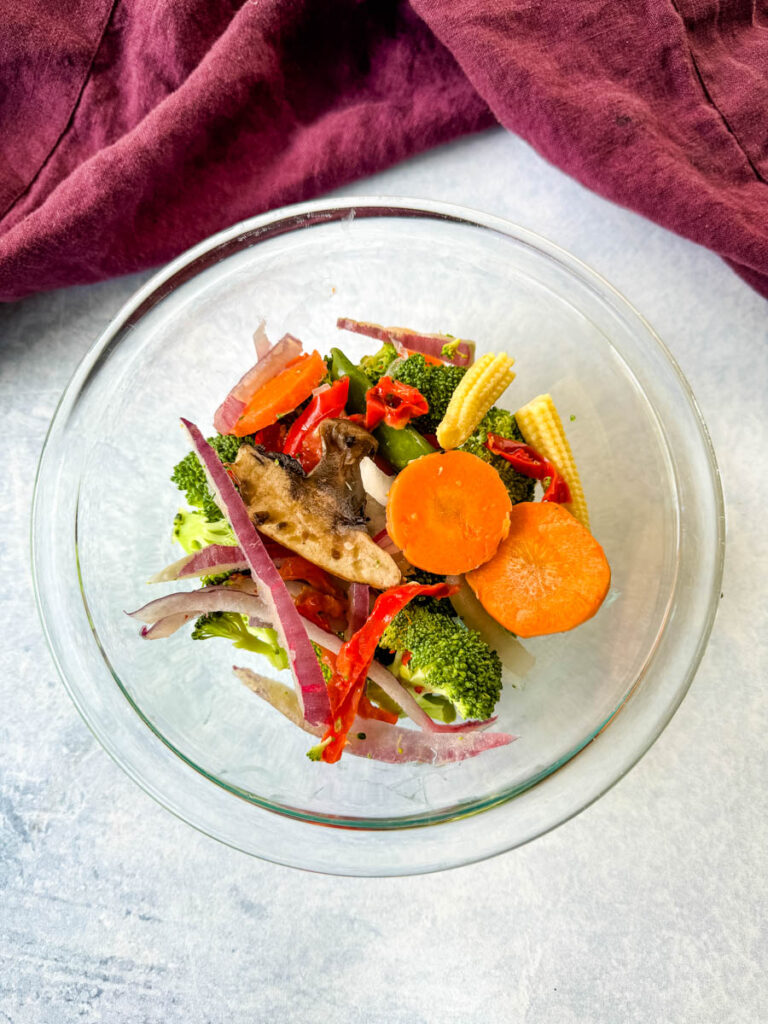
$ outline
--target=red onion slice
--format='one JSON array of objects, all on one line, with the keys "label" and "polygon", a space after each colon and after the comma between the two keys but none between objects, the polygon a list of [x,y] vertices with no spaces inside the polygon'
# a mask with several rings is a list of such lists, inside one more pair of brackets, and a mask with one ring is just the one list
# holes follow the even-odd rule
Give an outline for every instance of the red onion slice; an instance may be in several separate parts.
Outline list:
[{"label": "red onion slice", "polygon": [[258,361],[264,359],[270,350],[271,344],[267,336],[265,327],[266,323],[262,318],[255,331],[253,337],[254,347]]},{"label": "red onion slice", "polygon": [[348,593],[348,621],[346,633],[347,640],[361,628],[368,618],[370,611],[370,589],[367,584],[351,583]]},{"label": "red onion slice", "polygon": [[[212,586],[193,591],[176,592],[151,601],[135,611],[126,613],[131,617],[152,627],[152,629],[142,628],[141,635],[149,640],[168,636],[193,618],[218,611],[237,612],[248,616],[252,625],[269,625],[267,608],[259,596],[231,586]],[[166,627],[154,629],[162,621],[166,622]]]},{"label": "red onion slice", "polygon": [[478,755],[494,748],[507,745],[515,741],[518,737],[510,734],[491,732],[468,732],[448,734],[431,732],[426,733],[375,720],[362,720],[357,718],[350,733],[347,750],[354,755],[389,763],[421,762],[438,765],[461,761]]},{"label": "red onion slice", "polygon": [[205,472],[216,502],[227,518],[254,578],[260,585],[260,595],[270,611],[268,615],[277,631],[282,646],[286,649],[293,669],[300,702],[305,718],[312,725],[327,724],[330,718],[330,707],[325,681],[302,620],[285,585],[247,513],[247,509],[223,465],[196,425],[182,418],[181,422],[188,432]]},{"label": "red onion slice", "polygon": [[470,366],[474,360],[475,345],[473,341],[461,340],[452,356],[446,357],[442,355],[442,350],[445,345],[456,340],[444,334],[423,334],[403,327],[385,327],[373,323],[357,321],[349,318],[338,318],[337,328],[353,332],[385,342],[389,341],[397,347],[398,343],[404,346],[411,351],[439,358],[459,366]]},{"label": "red onion slice", "polygon": [[168,615],[161,618],[152,625],[142,627],[140,634],[144,639],[160,639],[168,637],[180,629],[190,621],[191,615],[182,612],[182,613]]},{"label": "red onion slice", "polygon": [[385,527],[384,529],[374,536],[374,542],[394,560],[396,564],[403,574],[407,574],[411,570],[411,565],[408,561],[403,552],[395,543],[391,538]]},{"label": "red onion slice", "polygon": [[185,578],[219,574],[230,571],[241,571],[248,568],[248,564],[238,546],[220,545],[212,544],[196,552],[185,556],[166,567],[149,579],[149,583],[166,582]]},{"label": "red onion slice", "polygon": [[[356,718],[350,733],[345,751],[359,757],[390,763],[403,763],[414,762],[440,764],[460,761],[512,742],[518,737],[509,734],[495,733],[429,734],[374,720]],[[233,671],[246,686],[296,725],[315,736],[323,736],[324,728],[310,725],[302,716],[295,692],[282,684],[245,668],[234,667]]]},{"label": "red onion slice", "polygon": [[385,526],[373,539],[375,543],[381,548],[391,554],[402,554],[402,550],[397,546],[388,533],[388,531]]},{"label": "red onion slice", "polygon": [[221,434],[230,433],[244,409],[247,401],[256,390],[279,373],[289,362],[303,353],[302,343],[291,335],[287,334],[279,341],[241,378],[215,413],[214,420],[214,427]]}]

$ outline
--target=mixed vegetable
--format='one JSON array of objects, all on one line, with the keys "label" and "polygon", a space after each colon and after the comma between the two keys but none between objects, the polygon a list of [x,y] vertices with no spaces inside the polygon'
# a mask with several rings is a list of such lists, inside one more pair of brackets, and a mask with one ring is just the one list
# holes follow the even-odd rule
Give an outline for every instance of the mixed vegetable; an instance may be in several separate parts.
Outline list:
[{"label": "mixed vegetable", "polygon": [[539,395],[513,413],[495,405],[514,379],[513,361],[506,353],[489,353],[474,361],[475,344],[466,340],[345,319],[336,326],[379,340],[382,347],[355,364],[337,347],[325,359],[288,334],[272,346],[261,324],[254,337],[257,360],[214,413],[215,435],[206,440],[197,426],[182,418],[192,447],[170,477],[190,505],[175,516],[172,534],[186,554],[151,578],[152,583],[198,580],[201,586],[155,599],[133,613],[146,640],[167,637],[192,621],[192,639],[222,638],[294,676],[294,689],[247,666],[233,670],[246,686],[317,740],[307,756],[331,764],[347,753],[388,762],[463,760],[517,739],[490,729],[502,687],[502,666],[523,675],[533,659],[516,639],[570,630],[595,614],[607,594],[611,573],[602,549],[590,533],[586,502],[563,426],[550,395]]}]

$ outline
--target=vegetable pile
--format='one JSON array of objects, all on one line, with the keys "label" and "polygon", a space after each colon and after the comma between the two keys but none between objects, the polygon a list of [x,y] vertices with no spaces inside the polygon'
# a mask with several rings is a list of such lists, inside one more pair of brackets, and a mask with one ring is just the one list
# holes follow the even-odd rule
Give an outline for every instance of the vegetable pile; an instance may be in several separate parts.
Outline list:
[{"label": "vegetable pile", "polygon": [[[355,363],[337,346],[324,358],[289,334],[271,346],[262,323],[254,336],[257,360],[230,391],[213,416],[216,434],[206,439],[196,425],[182,418],[191,447],[170,476],[189,504],[174,516],[172,535],[186,553],[152,577],[151,584],[195,580],[199,586],[161,596],[129,614],[142,623],[142,639],[163,639],[192,623],[192,640],[225,639],[254,658],[254,665],[233,669],[240,682],[318,741],[308,752],[309,759],[333,764],[345,753],[390,763],[459,761],[511,743],[517,737],[490,729],[502,689],[502,667],[522,675],[534,660],[516,639],[570,630],[596,614],[610,586],[610,569],[601,547],[590,533],[586,502],[568,441],[551,395],[536,396],[513,413],[495,405],[516,377],[507,353],[487,353],[475,361],[475,342],[343,318],[336,326],[380,341],[380,348]],[[293,676],[293,689],[259,671],[260,666]]]}]

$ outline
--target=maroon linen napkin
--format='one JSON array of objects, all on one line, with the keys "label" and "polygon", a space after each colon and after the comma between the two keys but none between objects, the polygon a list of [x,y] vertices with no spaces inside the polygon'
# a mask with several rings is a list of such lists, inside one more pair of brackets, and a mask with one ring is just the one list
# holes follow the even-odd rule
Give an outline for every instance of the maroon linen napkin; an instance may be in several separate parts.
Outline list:
[{"label": "maroon linen napkin", "polygon": [[756,289],[768,297],[768,6],[759,0],[498,0],[413,0],[413,5],[451,51],[501,123],[530,142],[546,158],[595,191],[720,254]]},{"label": "maroon linen napkin", "polygon": [[752,285],[768,296],[768,13],[747,0],[647,0],[632,5],[599,0],[368,0],[24,0],[0,0],[0,300],[14,299],[42,289],[96,280],[161,263],[211,233],[251,214],[316,195],[446,140],[499,121],[585,185],[720,253]]}]

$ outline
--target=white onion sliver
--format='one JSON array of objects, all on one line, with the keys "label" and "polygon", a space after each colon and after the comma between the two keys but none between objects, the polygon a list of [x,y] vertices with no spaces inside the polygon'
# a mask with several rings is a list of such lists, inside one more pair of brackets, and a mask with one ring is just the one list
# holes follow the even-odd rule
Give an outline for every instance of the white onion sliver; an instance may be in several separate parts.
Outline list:
[{"label": "white onion sliver", "polygon": [[386,506],[389,490],[395,478],[384,473],[367,455],[360,461],[360,470],[363,487],[366,492],[382,506]]},{"label": "white onion sliver", "polygon": [[449,598],[457,614],[469,629],[477,631],[491,648],[497,652],[504,667],[519,677],[524,677],[535,664],[536,659],[520,642],[517,638],[492,618],[480,603],[467,583],[462,577],[455,577],[456,582],[460,583],[460,589]]}]

